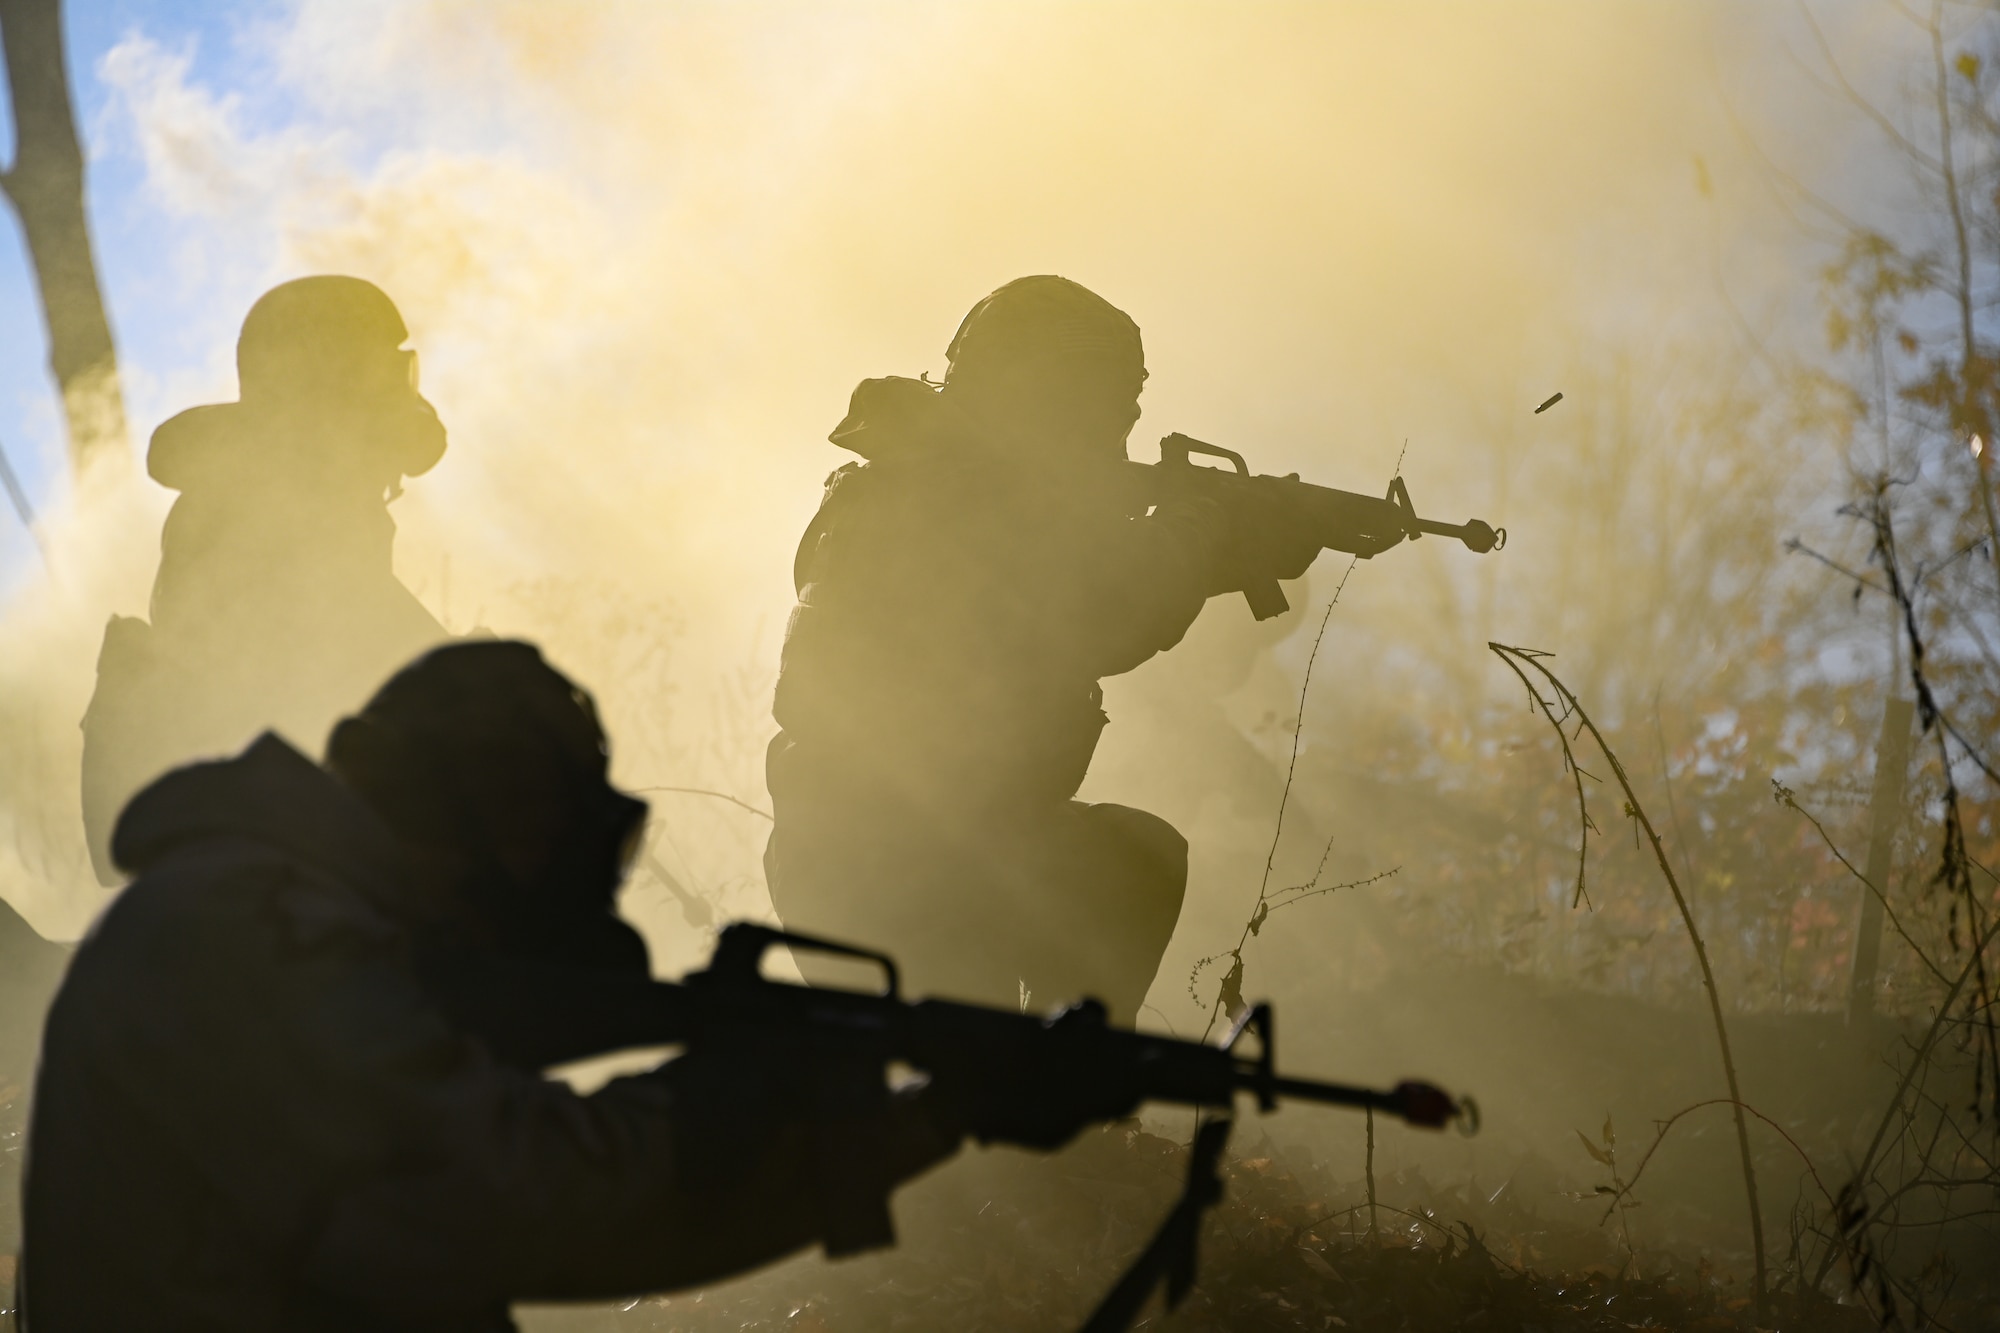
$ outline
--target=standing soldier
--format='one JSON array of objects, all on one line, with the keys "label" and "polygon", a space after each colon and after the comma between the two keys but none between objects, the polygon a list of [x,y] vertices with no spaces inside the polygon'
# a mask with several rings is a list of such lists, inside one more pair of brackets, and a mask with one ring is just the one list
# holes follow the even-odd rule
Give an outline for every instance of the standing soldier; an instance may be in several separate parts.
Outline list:
[{"label": "standing soldier", "polygon": [[339,713],[419,650],[446,637],[444,629],[396,578],[391,567],[395,527],[387,509],[405,478],[429,471],[445,452],[445,429],[416,386],[416,353],[403,347],[410,334],[392,301],[374,285],[352,277],[314,276],[282,284],[258,300],[245,319],[237,351],[241,401],[193,408],[167,421],[153,435],[147,466],[154,479],[180,494],[165,523],[149,621],[115,616],[105,631],[96,692],[86,716],[83,796],[86,830],[100,879],[116,882],[106,851],[112,822],[128,797],[163,771],[192,759],[232,753],[267,727],[316,748]]},{"label": "standing soldier", "polygon": [[775,907],[791,929],[865,941],[899,957],[916,990],[1042,1008],[1091,993],[1129,1022],[1142,1002],[1177,921],[1186,881],[1186,841],[1165,821],[1130,807],[1074,801],[1105,722],[1099,679],[1128,671],[1179,641],[1209,596],[1244,588],[1251,578],[1298,577],[1319,549],[1272,515],[1194,495],[1136,509],[1121,474],[1145,375],[1140,331],[1128,315],[1069,279],[1037,275],[1006,284],[972,309],[948,348],[945,382],[866,380],[831,440],[865,459],[835,471],[794,565],[799,601],[784,648],[767,774],[777,822],[764,858]]}]

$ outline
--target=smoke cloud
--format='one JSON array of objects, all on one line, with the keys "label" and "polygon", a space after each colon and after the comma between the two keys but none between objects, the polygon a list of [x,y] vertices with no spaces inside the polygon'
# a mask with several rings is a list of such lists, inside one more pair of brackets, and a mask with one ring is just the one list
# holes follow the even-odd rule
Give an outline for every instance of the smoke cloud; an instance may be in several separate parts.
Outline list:
[{"label": "smoke cloud", "polygon": [[[1782,345],[1810,315],[1794,294],[1812,263],[1767,187],[1759,150],[1812,178],[1841,176],[1843,145],[1755,92],[1787,39],[1757,11],[1710,5],[650,5],[310,0],[244,24],[244,87],[206,85],[172,35],[135,30],[95,65],[113,101],[97,132],[105,153],[143,166],[145,198],[174,239],[171,269],[156,276],[181,313],[184,361],[126,368],[137,424],[234,396],[233,333],[256,294],[304,272],[347,272],[379,283],[402,307],[451,451],[395,505],[400,576],[450,628],[529,636],[601,697],[625,784],[707,788],[762,805],[762,749],[795,543],[841,453],[824,441],[861,377],[943,370],[943,346],[971,303],[1010,277],[1055,271],[1091,286],[1138,319],[1151,371],[1132,455],[1173,429],[1231,445],[1262,470],[1375,492],[1400,468],[1425,515],[1507,525],[1509,550],[1482,559],[1432,540],[1356,569],[1329,624],[1305,724],[1308,746],[1360,770],[1416,717],[1459,739],[1437,764],[1491,763],[1497,741],[1470,726],[1508,681],[1485,660],[1487,636],[1565,650],[1632,699],[1715,668],[1728,646],[1697,643],[1667,662],[1647,629],[1714,496],[1757,483],[1729,523],[1768,522],[1789,456],[1684,414],[1695,383],[1745,372],[1756,339]],[[1229,945],[1256,895],[1308,650],[1345,559],[1326,555],[1274,634],[1233,601],[1212,604],[1185,647],[1112,688],[1112,724],[1086,796],[1160,808],[1196,845],[1188,912],[1154,995],[1157,1016],[1199,1029],[1184,983],[1193,959]],[[105,616],[142,613],[167,495],[130,474],[83,484],[46,521],[52,577],[23,581],[0,622],[0,698],[12,744],[0,778],[0,892],[51,934],[75,934],[103,902],[82,858],[75,734]],[[733,915],[765,915],[757,815],[708,796],[655,793],[656,852],[680,880]],[[1398,864],[1414,831],[1302,794],[1278,873],[1308,869],[1326,841],[1356,878]],[[669,894],[640,883],[630,901],[666,972],[691,964],[707,943]],[[1274,945],[1257,988],[1279,990],[1354,919],[1343,899],[1298,911],[1292,952]]]}]

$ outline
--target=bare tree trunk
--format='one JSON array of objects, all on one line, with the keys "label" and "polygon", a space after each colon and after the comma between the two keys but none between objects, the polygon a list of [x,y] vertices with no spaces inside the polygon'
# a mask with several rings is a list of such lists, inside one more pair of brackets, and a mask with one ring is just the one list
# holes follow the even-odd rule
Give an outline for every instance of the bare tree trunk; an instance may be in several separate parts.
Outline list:
[{"label": "bare tree trunk", "polygon": [[63,399],[72,464],[79,472],[92,459],[106,452],[121,455],[128,439],[114,345],[99,286],[84,207],[84,170],[66,72],[61,0],[0,0],[0,31],[16,135],[14,161],[0,176],[0,189],[19,217],[36,276],[49,339],[51,369]]},{"label": "bare tree trunk", "polygon": [[1900,821],[1910,749],[1910,730],[1915,704],[1896,695],[1893,679],[1878,744],[1870,811],[1871,833],[1866,870],[1868,887],[1861,896],[1860,915],[1856,933],[1848,999],[1848,1021],[1852,1024],[1863,1022],[1873,1013],[1884,914],[1883,899],[1888,892],[1895,828]]},{"label": "bare tree trunk", "polygon": [[[1953,292],[1959,312],[1961,353],[1960,382],[1964,397],[1962,413],[1975,437],[1993,435],[1992,409],[1985,372],[1980,365],[1976,338],[1971,244],[1964,215],[1954,153],[1954,133],[1942,25],[1942,0],[1934,0],[1928,30],[1933,55],[1935,96],[1940,135],[1939,170],[1954,234],[1957,278]],[[1990,440],[1976,453],[1979,490],[1988,531],[1988,554],[2000,576],[2000,520],[1996,520],[1989,483],[1987,450]]]}]

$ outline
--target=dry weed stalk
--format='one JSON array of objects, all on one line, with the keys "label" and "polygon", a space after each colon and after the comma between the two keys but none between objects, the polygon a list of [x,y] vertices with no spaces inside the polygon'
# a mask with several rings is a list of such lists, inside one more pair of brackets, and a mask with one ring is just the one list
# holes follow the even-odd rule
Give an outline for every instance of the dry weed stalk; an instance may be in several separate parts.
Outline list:
[{"label": "dry weed stalk", "polygon": [[[1973,944],[1972,953],[1935,1010],[1933,1018],[1911,1055],[1874,1135],[1836,1199],[1832,1217],[1837,1231],[1812,1280],[1817,1288],[1837,1261],[1846,1263],[1853,1288],[1871,1297],[1885,1325],[1897,1323],[1896,1291],[1916,1306],[1916,1296],[1892,1278],[1868,1241],[1871,1228],[1890,1225],[1889,1212],[1916,1189],[1927,1188],[1949,1193],[1955,1186],[1992,1185],[2000,1172],[1988,1158],[1984,1177],[1961,1180],[1940,1177],[1931,1171],[1931,1159],[1946,1128],[1952,1128],[1961,1145],[1970,1146],[1973,1138],[1957,1127],[1944,1104],[1921,1094],[1920,1077],[1930,1073],[1932,1055],[1947,1029],[1954,1025],[1953,1008],[1971,980],[1984,975],[1983,954],[2000,936],[2000,920],[1995,920]],[[1939,1119],[1920,1155],[1916,1173],[1892,1186],[1878,1186],[1875,1177],[1898,1121],[1906,1133],[1915,1123],[1917,1110],[1908,1104],[1914,1089]],[[1976,1013],[1963,1022],[1979,1023],[1982,1017]],[[1870,1203],[1871,1186],[1881,1195]]]},{"label": "dry weed stalk", "polygon": [[1951,743],[1992,782],[2000,786],[2000,775],[1955,725],[1939,703],[1925,671],[1927,646],[1919,629],[1915,595],[1928,573],[1921,564],[1906,573],[1900,560],[1886,482],[1877,484],[1867,500],[1842,511],[1867,522],[1873,534],[1872,560],[1881,567],[1898,608],[1908,650],[1908,669],[1916,697],[1921,731],[1936,734],[1942,782],[1943,834],[1940,862],[1930,884],[1946,893],[1949,943],[1958,945],[1961,911],[1971,948],[1969,966],[1973,989],[1969,1003],[1970,1041],[1976,1046],[1972,1113],[1979,1119],[2000,1111],[2000,1025],[1994,1021],[1995,990],[1984,960],[1985,940],[1991,938],[1985,923],[1985,910],[1972,880],[1973,861],[1966,844],[1960,792],[1956,781]]},{"label": "dry weed stalk", "polygon": [[1358,556],[1349,565],[1324,611],[1301,681],[1298,712],[1295,718],[1290,757],[1256,901],[1233,948],[1196,960],[1188,977],[1189,995],[1199,1001],[1195,988],[1204,969],[1226,958],[1232,962],[1218,986],[1202,1036],[1204,1042],[1212,1034],[1217,1018],[1226,1013],[1232,1017],[1242,1007],[1243,951],[1250,939],[1258,935],[1272,912],[1310,898],[1372,883],[1399,873],[1400,866],[1359,880],[1326,886],[1319,885],[1334,843],[1330,840],[1311,879],[1303,884],[1283,886],[1273,892],[1270,883],[1295,777],[1303,729],[1305,704],[1316,662],[1331,615],[1358,562]]},{"label": "dry weed stalk", "polygon": [[[1593,1193],[1610,1196],[1610,1203],[1600,1226],[1614,1215],[1619,1218],[1627,1258],[1619,1273],[1622,1278],[1628,1270],[1635,1276],[1640,1275],[1640,1267],[1630,1229],[1629,1211],[1637,1205],[1637,1201],[1631,1199],[1632,1185],[1619,1174],[1615,1129],[1612,1116],[1608,1111],[1599,1141],[1595,1143],[1581,1130],[1576,1131],[1579,1140],[1590,1157],[1609,1172],[1610,1185],[1598,1185]],[[1641,1171],[1645,1165],[1642,1157]]]},{"label": "dry weed stalk", "polygon": [[1881,887],[1874,884],[1837,845],[1820,819],[1798,802],[1794,790],[1773,778],[1772,783],[1774,801],[1800,815],[1813,826],[1827,849],[1881,906],[1886,920],[1935,980],[1949,985],[1947,975],[1909,933]]},{"label": "dry weed stalk", "polygon": [[[1645,833],[1690,938],[1710,1006],[1734,1117],[1745,1185],[1754,1257],[1754,1302],[1760,1319],[1768,1308],[1767,1269],[1761,1210],[1742,1097],[1718,990],[1705,945],[1687,899],[1673,871],[1660,838],[1642,806],[1620,761],[1573,692],[1541,662],[1548,653],[1491,642],[1487,646],[1516,674],[1527,691],[1532,705],[1548,719],[1560,742],[1567,768],[1575,774],[1584,839],[1592,828],[1581,782],[1584,772],[1576,762],[1567,726],[1575,718],[1578,738],[1587,730],[1624,793],[1625,811]],[[1530,669],[1541,676],[1556,695],[1553,701],[1536,688],[1528,673]],[[1584,876],[1580,850],[1577,898],[1582,899]]]},{"label": "dry weed stalk", "polygon": [[[1969,851],[1955,763],[1969,761],[1990,779],[2000,776],[1946,711],[1926,671],[1930,658],[1916,601],[1928,582],[1982,543],[1968,543],[1934,561],[1912,560],[1901,551],[1889,499],[1892,481],[1878,477],[1842,513],[1866,523],[1872,537],[1871,562],[1883,572],[1881,581],[1818,557],[1856,583],[1892,598],[1923,732],[1935,738],[1942,785],[1940,855],[1926,888],[1944,896],[1948,946],[1967,955],[1955,973],[1918,943],[1888,902],[1884,886],[1874,883],[1841,851],[1819,819],[1801,805],[1790,788],[1773,780],[1773,799],[1810,821],[1829,851],[1882,906],[1885,917],[1941,991],[1922,1037],[1910,1047],[1895,1089],[1866,1148],[1829,1206],[1829,1228],[1808,1228],[1825,1245],[1810,1281],[1817,1288],[1838,1263],[1884,1327],[1935,1323],[1934,1305],[1952,1278],[1941,1228],[1982,1214],[1953,1209],[1952,1197],[1961,1191],[1991,1189],[2000,1176],[2000,1161],[1978,1141],[1979,1133],[1959,1123],[1950,1104],[1927,1089],[1934,1075],[1950,1072],[1939,1063],[1945,1035],[1953,1032],[1971,1056],[1971,1110],[1975,1124],[1990,1133],[2000,1126],[2000,1035],[1996,1035],[1993,976],[1986,957],[2000,930],[1973,881],[1974,870],[2000,883]],[[1900,1231],[1940,1228],[1940,1243],[1919,1274],[1895,1273],[1889,1263]]]}]

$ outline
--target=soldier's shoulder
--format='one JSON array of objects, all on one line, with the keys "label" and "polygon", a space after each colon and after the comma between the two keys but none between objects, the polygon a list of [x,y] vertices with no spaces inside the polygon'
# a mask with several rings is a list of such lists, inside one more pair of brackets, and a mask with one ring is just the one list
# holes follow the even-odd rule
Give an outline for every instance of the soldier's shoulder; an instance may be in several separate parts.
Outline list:
[{"label": "soldier's shoulder", "polygon": [[845,463],[836,468],[827,475],[823,484],[826,495],[830,496],[844,483],[869,471],[871,465],[863,459]]},{"label": "soldier's shoulder", "polygon": [[380,942],[396,934],[392,925],[361,893],[276,847],[248,838],[217,837],[190,844],[148,868],[109,905],[80,946],[80,956],[113,955],[130,962],[148,958],[168,967],[193,959],[214,959],[219,953],[258,952],[322,944],[333,939]]}]

